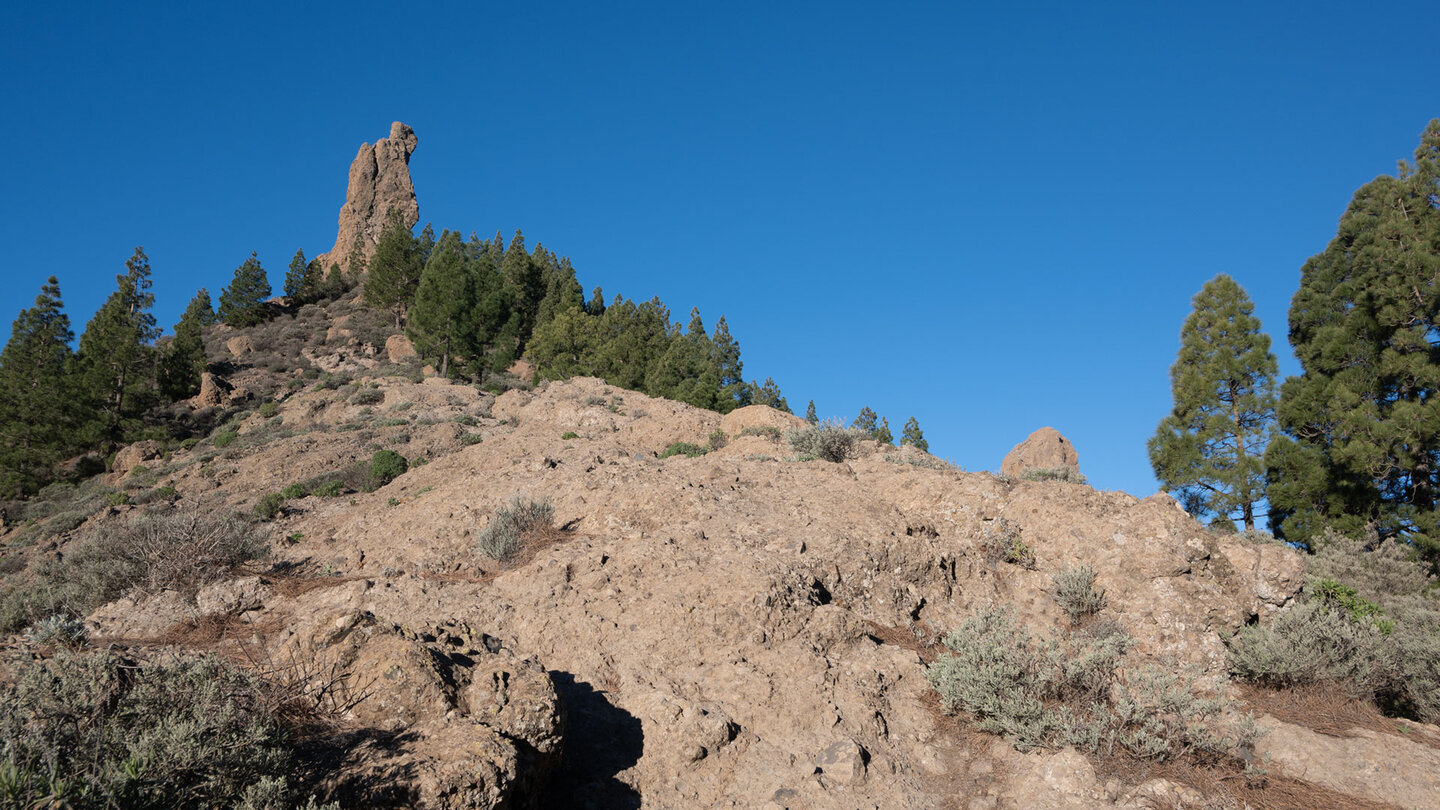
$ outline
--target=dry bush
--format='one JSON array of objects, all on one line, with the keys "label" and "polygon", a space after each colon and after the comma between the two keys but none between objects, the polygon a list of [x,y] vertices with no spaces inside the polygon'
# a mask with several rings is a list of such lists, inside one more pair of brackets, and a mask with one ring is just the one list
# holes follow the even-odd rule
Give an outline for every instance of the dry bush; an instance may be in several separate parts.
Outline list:
[{"label": "dry bush", "polygon": [[492,559],[505,560],[513,554],[527,538],[539,532],[553,528],[553,505],[548,497],[538,501],[523,495],[515,495],[508,505],[497,509],[477,539],[477,546],[481,552]]},{"label": "dry bush", "polygon": [[800,460],[820,459],[838,463],[854,456],[858,449],[860,441],[871,438],[866,431],[854,428],[846,428],[837,422],[827,421],[817,426],[808,425],[789,429],[785,435],[787,441]]},{"label": "dry bush", "polygon": [[229,577],[237,571],[269,556],[268,543],[254,525],[232,514],[187,507],[159,514],[146,515],[109,534],[109,542],[127,549],[124,554],[139,564],[142,574],[136,585],[147,593],[168,589],[192,593],[202,585]]},{"label": "dry bush", "polygon": [[1022,475],[1023,479],[1029,481],[1060,481],[1081,484],[1087,484],[1087,478],[1075,469],[1065,466],[1045,468],[1033,468],[1025,470]]},{"label": "dry bush", "polygon": [[1130,638],[1124,634],[1074,633],[1047,640],[1035,640],[1007,608],[988,607],[980,609],[942,641],[949,650],[927,667],[926,676],[939,693],[946,713],[965,712],[974,716],[980,729],[1006,736],[1018,749],[1071,745],[1083,750],[1113,754],[1119,750],[1138,758],[1161,759],[1199,755],[1214,756],[1253,742],[1253,724],[1223,722],[1224,699],[1205,695],[1198,686],[1198,673],[1151,665],[1120,668]]}]

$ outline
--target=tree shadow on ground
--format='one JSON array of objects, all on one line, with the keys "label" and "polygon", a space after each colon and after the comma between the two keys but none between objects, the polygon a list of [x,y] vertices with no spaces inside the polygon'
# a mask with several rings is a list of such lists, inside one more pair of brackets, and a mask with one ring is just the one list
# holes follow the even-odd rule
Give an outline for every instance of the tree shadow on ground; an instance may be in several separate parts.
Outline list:
[{"label": "tree shadow on ground", "polygon": [[636,764],[643,752],[643,734],[640,719],[611,703],[605,692],[597,690],[591,684],[578,681],[571,672],[550,671],[566,716],[564,753],[557,778],[552,783],[541,806],[586,808],[596,810],[638,810],[642,804],[640,794],[618,778],[618,774]]}]

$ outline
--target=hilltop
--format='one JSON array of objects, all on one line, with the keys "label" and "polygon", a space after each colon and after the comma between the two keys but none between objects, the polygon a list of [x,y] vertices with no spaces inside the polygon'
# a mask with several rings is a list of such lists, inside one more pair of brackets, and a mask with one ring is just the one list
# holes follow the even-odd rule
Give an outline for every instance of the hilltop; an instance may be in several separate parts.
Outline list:
[{"label": "hilltop", "polygon": [[[267,544],[270,557],[188,593],[181,589],[126,597],[93,610],[84,624],[89,644],[143,657],[174,650],[212,652],[232,661],[295,662],[337,701],[324,742],[337,764],[313,783],[341,805],[683,807],[1064,807],[1233,806],[1299,791],[1339,806],[1362,798],[1419,807],[1433,798],[1435,768],[1379,768],[1381,762],[1440,762],[1436,728],[1406,723],[1329,737],[1251,704],[1266,729],[1252,755],[1269,759],[1270,774],[1249,788],[1222,763],[1192,788],[1172,769],[1086,758],[1071,749],[1022,752],[945,714],[925,673],[946,635],[982,605],[1010,605],[1021,627],[1056,636],[1069,625],[1051,576],[1073,566],[1091,566],[1105,595],[1097,621],[1133,638],[1126,665],[1192,666],[1205,693],[1228,697],[1232,715],[1246,709],[1246,694],[1225,682],[1225,638],[1287,606],[1303,583],[1301,557],[1285,546],[1206,532],[1165,495],[1142,499],[1076,484],[963,472],[925,454],[862,440],[845,462],[799,461],[782,436],[803,421],[761,405],[723,415],[581,378],[493,394],[425,374],[400,341],[361,341],[342,323],[327,324],[336,345],[315,356],[316,372],[285,369],[264,353],[261,331],[216,329],[208,339],[230,345],[230,391],[214,433],[185,447],[143,443],[118,454],[112,472],[78,488],[53,490],[26,508],[51,515],[30,526],[14,519],[0,539],[35,571],[145,514],[241,512]],[[503,563],[476,550],[477,537],[515,495],[550,501],[554,519]],[[368,462],[378,450],[398,450],[409,470],[369,492]],[[64,530],[52,530],[86,498],[106,505]],[[716,446],[704,455],[659,457],[676,442]]]}]

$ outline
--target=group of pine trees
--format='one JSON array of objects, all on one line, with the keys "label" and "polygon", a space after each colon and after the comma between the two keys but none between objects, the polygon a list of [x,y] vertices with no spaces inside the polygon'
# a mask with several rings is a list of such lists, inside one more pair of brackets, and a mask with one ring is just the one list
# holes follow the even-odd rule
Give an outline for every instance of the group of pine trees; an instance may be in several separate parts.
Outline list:
[{"label": "group of pine trees", "polygon": [[105,452],[147,434],[147,418],[155,407],[197,392],[206,363],[200,330],[214,318],[208,293],[201,289],[175,328],[176,337],[158,349],[155,343],[161,332],[152,313],[151,269],[144,251],[138,247],[117,279],[116,289],[90,320],[73,351],[74,334],[64,309],[58,280],[52,275],[44,285],[32,308],[22,311],[13,326],[11,338],[0,354],[0,498],[32,493],[50,478],[61,461],[88,451]]},{"label": "group of pine trees", "polygon": [[1306,262],[1289,312],[1289,339],[1303,371],[1276,389],[1277,363],[1247,295],[1233,279],[1223,275],[1204,285],[1181,332],[1182,346],[1171,376],[1175,407],[1149,443],[1156,476],[1194,515],[1254,528],[1265,506],[1275,536],[1306,547],[1327,528],[1350,534],[1374,529],[1380,539],[1397,538],[1440,568],[1440,521],[1435,510],[1440,493],[1440,119],[1428,125],[1413,164],[1402,162],[1397,176],[1381,176],[1356,191],[1327,249]]},{"label": "group of pine trees", "polygon": [[[443,376],[481,381],[510,368],[521,355],[532,358],[540,378],[555,379],[579,375],[599,376],[614,385],[725,412],[750,403],[790,410],[775,381],[744,382],[739,348],[722,316],[710,335],[696,310],[687,329],[671,322],[669,311],[657,297],[641,305],[618,296],[607,306],[598,287],[587,303],[570,262],[537,244],[531,252],[519,230],[507,245],[498,233],[488,241],[446,230],[437,238],[428,224],[418,236],[393,213],[368,260],[358,239],[349,256],[349,275],[334,263],[327,269],[298,251],[288,267],[282,290],[289,308],[334,300],[363,278],[362,301],[387,314]],[[161,342],[153,314],[150,265],[138,247],[113,293],[81,335],[77,351],[56,278],[48,280],[34,306],[20,314],[0,358],[0,498],[33,493],[56,473],[59,462],[89,453],[105,454],[125,443],[165,432],[154,416],[157,407],[197,394],[207,364],[202,330],[217,321],[236,328],[254,327],[276,316],[269,279],[256,253],[241,263],[213,309],[209,292],[200,289],[175,327],[174,338]]]}]

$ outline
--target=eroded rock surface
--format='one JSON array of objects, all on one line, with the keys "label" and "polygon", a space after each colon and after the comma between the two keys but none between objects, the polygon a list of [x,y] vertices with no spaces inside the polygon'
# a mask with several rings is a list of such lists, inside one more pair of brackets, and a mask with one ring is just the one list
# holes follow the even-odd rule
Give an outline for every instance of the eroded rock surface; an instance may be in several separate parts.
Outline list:
[{"label": "eroded rock surface", "polygon": [[[469,386],[362,377],[353,384],[366,398],[317,386],[280,399],[278,417],[240,422],[243,456],[200,456],[204,449],[174,451],[172,486],[217,508],[251,510],[262,495],[364,463],[378,444],[426,461],[375,492],[291,499],[272,525],[277,564],[312,576],[298,590],[269,575],[206,588],[194,608],[164,594],[151,604],[117,603],[91,617],[96,637],[145,635],[196,612],[236,616],[279,661],[292,653],[365,691],[347,715],[361,736],[331,780],[333,795],[364,806],[505,807],[525,799],[541,806],[850,808],[895,807],[982,808],[1192,806],[1193,788],[1156,778],[1129,786],[1102,775],[1077,751],[1019,753],[994,737],[961,734],[958,720],[940,714],[924,668],[935,642],[983,604],[1008,603],[1029,631],[1044,636],[1068,621],[1054,598],[1052,575],[1068,566],[1091,565],[1108,600],[1103,616],[1135,637],[1135,661],[1195,666],[1214,680],[1225,673],[1224,637],[1292,600],[1304,576],[1293,549],[1209,533],[1166,498],[1144,498],[1055,481],[1020,481],[893,462],[894,448],[863,441],[859,457],[843,463],[782,461],[791,451],[773,434],[797,423],[794,417],[754,406],[723,416],[581,378],[491,397]],[[520,493],[552,501],[557,532],[503,565],[477,553],[474,540],[496,509]],[[1298,745],[1337,758],[1414,761],[1389,740],[1358,737],[1325,747]],[[1002,519],[1035,554],[1034,570],[987,557],[984,538]],[[697,458],[657,456],[674,441],[704,444],[717,428],[732,437],[724,447]],[[1291,768],[1279,735],[1272,749],[1285,772],[1310,781],[1323,762]],[[1419,776],[1394,799],[1422,806]],[[1336,784],[1328,789],[1378,795],[1387,788]]]},{"label": "eroded rock surface", "polygon": [[1078,453],[1068,439],[1049,426],[1036,430],[1007,454],[1002,463],[1002,474],[1014,477],[1022,477],[1027,470],[1068,468],[1079,473]]}]

